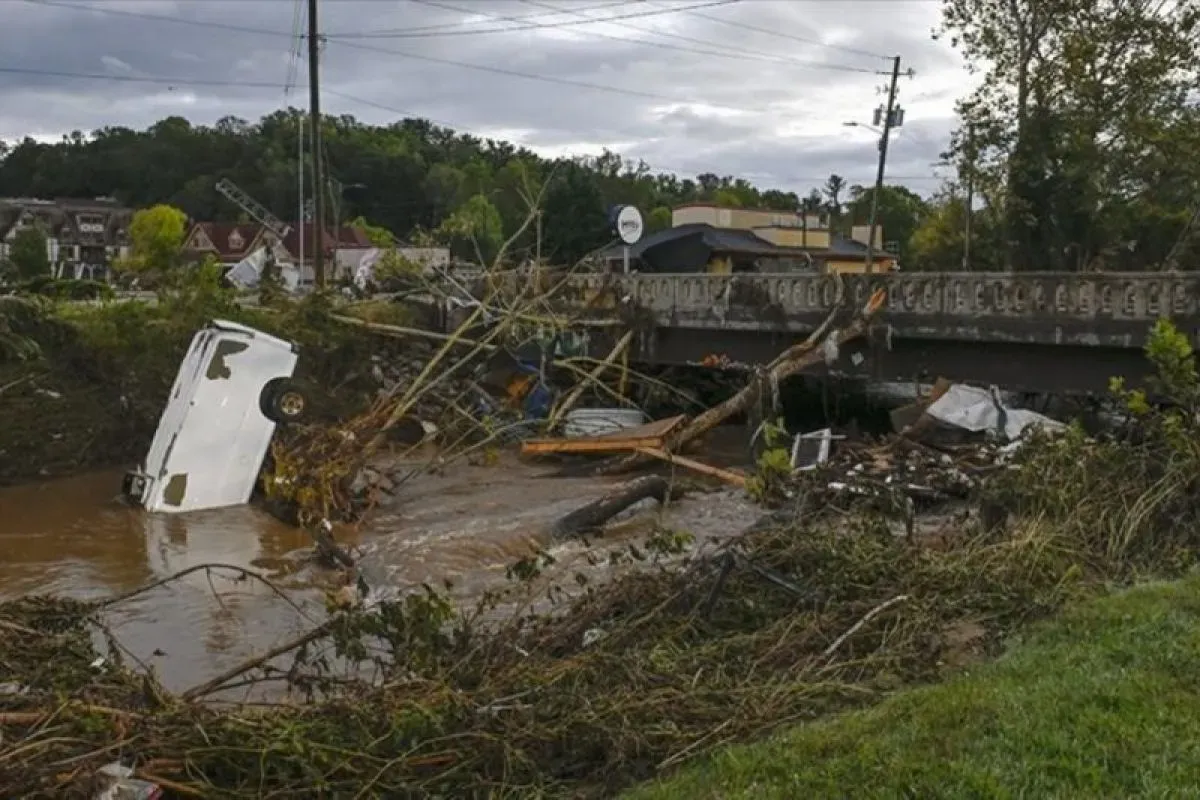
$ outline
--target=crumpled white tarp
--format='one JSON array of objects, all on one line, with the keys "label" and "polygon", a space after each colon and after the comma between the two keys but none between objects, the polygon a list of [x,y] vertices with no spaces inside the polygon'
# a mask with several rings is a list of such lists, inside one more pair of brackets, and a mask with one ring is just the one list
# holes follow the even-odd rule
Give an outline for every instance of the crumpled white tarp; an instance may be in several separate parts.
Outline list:
[{"label": "crumpled white tarp", "polygon": [[[259,248],[253,252],[237,264],[226,273],[226,278],[233,283],[242,288],[253,288],[258,286],[268,255],[266,248]],[[287,265],[279,265],[278,274],[288,292],[295,292],[299,286],[300,274],[297,268]]]},{"label": "crumpled white tarp", "polygon": [[1065,429],[1064,424],[1033,411],[1007,407],[1000,401],[998,389],[994,386],[987,390],[956,383],[940,398],[929,406],[926,413],[943,423],[973,432],[994,431],[1000,432],[1002,411],[1003,415],[1003,436],[1009,440],[1017,440],[1028,429],[1036,427],[1046,431],[1055,432]]}]

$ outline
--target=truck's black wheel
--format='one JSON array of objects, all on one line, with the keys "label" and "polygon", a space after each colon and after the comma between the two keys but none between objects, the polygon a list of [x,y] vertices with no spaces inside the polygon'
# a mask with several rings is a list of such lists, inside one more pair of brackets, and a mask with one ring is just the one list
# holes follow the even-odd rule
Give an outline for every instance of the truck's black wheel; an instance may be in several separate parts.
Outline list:
[{"label": "truck's black wheel", "polygon": [[308,399],[294,382],[285,378],[277,378],[268,382],[264,387],[260,396],[260,408],[264,416],[278,424],[293,424],[303,420],[308,410]]}]

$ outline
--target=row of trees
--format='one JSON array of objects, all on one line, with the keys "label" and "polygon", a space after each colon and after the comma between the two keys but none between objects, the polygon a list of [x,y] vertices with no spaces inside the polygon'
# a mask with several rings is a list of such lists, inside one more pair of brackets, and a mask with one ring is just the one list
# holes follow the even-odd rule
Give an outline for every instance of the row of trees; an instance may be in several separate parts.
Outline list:
[{"label": "row of trees", "polygon": [[[359,217],[408,241],[431,237],[451,244],[461,257],[486,259],[520,226],[540,192],[542,253],[550,261],[571,262],[612,240],[607,210],[615,204],[634,204],[645,211],[649,231],[670,227],[672,206],[699,201],[742,207],[826,212],[840,225],[866,221],[868,209],[861,192],[836,175],[801,199],[795,191],[761,190],[743,179],[707,173],[693,179],[652,172],[646,164],[630,162],[611,152],[594,158],[548,160],[509,144],[456,133],[423,120],[407,119],[388,126],[371,126],[344,115],[324,120],[324,145],[327,164],[333,176],[326,201],[332,216],[345,223]],[[270,114],[255,124],[229,117],[211,126],[197,126],[180,117],[167,118],[143,131],[106,127],[86,137],[78,131],[53,144],[24,141],[0,152],[0,194],[46,197],[112,195],[135,208],[166,203],[199,220],[237,220],[241,212],[214,189],[220,178],[230,178],[282,217],[294,217],[299,204],[295,147],[299,125],[307,125],[304,113],[291,109]],[[538,246],[536,225],[514,247],[517,253],[532,253]],[[906,242],[911,223],[897,231]],[[920,198],[896,187],[909,201]]]},{"label": "row of trees", "polygon": [[[960,269],[963,264],[967,212],[963,188],[968,179],[975,185],[971,269],[1150,269],[1166,265],[1189,266],[1200,238],[1200,115],[1195,92],[1200,83],[1200,4],[1152,0],[944,0],[941,31],[982,75],[979,89],[958,103],[961,124],[946,154],[959,175],[927,200],[898,185],[885,187],[879,199],[879,220],[887,240],[897,242],[905,269]],[[550,261],[571,262],[611,241],[607,209],[616,204],[635,204],[647,214],[650,231],[670,226],[670,208],[688,202],[828,213],[836,229],[867,222],[873,190],[849,185],[837,175],[807,192],[763,190],[742,179],[708,173],[692,179],[659,173],[610,153],[586,159],[548,161],[511,144],[460,134],[417,118],[374,127],[344,116],[324,120],[325,157],[333,177],[328,204],[339,221],[361,218],[408,241],[431,237],[450,243],[460,257],[488,259],[523,223],[538,192],[543,217],[514,243],[517,256],[540,251]],[[52,145],[27,140],[0,151],[0,195],[59,196],[113,195],[137,208],[166,203],[197,219],[231,220],[240,214],[213,186],[227,176],[283,217],[298,206],[296,142],[305,114],[289,108],[252,123],[229,117],[208,128],[171,116],[143,131],[107,127],[87,137],[77,132]]]}]

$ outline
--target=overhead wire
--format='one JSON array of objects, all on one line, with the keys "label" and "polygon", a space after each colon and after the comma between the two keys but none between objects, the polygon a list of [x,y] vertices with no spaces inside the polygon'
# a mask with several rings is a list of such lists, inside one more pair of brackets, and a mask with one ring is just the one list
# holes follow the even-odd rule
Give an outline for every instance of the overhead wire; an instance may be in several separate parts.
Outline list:
[{"label": "overhead wire", "polygon": [[868,57],[888,60],[893,57],[857,48],[823,42],[819,40],[800,36],[790,33],[752,25],[738,21],[725,19],[704,13],[698,10],[690,9],[680,12],[688,15],[736,28],[810,45],[822,47]]},{"label": "overhead wire", "polygon": [[185,78],[144,75],[116,75],[108,73],[97,73],[0,66],[0,74],[13,74],[20,75],[102,80],[129,83],[143,83],[174,86],[189,86],[280,89],[279,81],[256,81]]},{"label": "overhead wire", "polygon": [[[585,20],[570,20],[554,22],[522,23],[515,26],[485,29],[434,31],[363,32],[355,34],[344,33],[338,34],[328,34],[328,38],[345,39],[351,38],[358,39],[413,39],[470,36],[497,33],[510,33],[531,30],[549,30],[574,27],[606,21],[616,21],[661,16],[686,10],[716,7],[735,4],[742,0],[704,0],[688,5],[664,8],[656,7],[651,9],[610,15],[602,18],[589,18]],[[412,2],[430,7],[444,7],[434,0],[409,0]],[[471,10],[471,14],[482,13]]]},{"label": "overhead wire", "polygon": [[[591,35],[638,43],[657,48],[677,50],[724,58],[796,65],[811,68],[867,74],[880,74],[877,70],[854,66],[761,53],[755,54],[731,50],[720,43],[678,33],[640,27],[625,23],[613,25],[647,35],[699,45],[710,48],[726,48],[718,50],[699,50],[695,48],[616,36],[593,31],[585,32]],[[581,12],[561,8],[541,0],[519,0],[524,4],[582,17],[598,24],[608,24],[612,19],[587,17]],[[689,8],[675,8],[680,14],[689,13]]]},{"label": "overhead wire", "polygon": [[[285,97],[294,87],[303,36],[299,29],[302,23],[302,0],[295,0],[292,31],[287,32],[172,17],[51,0],[24,0],[29,4],[131,17],[169,23],[192,25],[263,35],[286,36],[291,40],[288,69],[284,84]],[[515,77],[682,104],[701,102],[648,92],[531,73],[379,48],[364,44],[339,40],[337,44],[346,47]],[[190,86],[221,88],[279,88],[279,82],[182,78],[145,75],[120,75],[0,66],[0,73],[113,81],[119,83],[138,83],[164,85],[170,88]],[[739,0],[714,0],[689,6],[678,6],[632,15],[609,15],[601,18],[587,17],[572,24],[602,23],[631,17],[658,16],[669,13],[689,12],[698,7],[732,5]],[[353,102],[419,118],[429,119],[423,115],[401,110],[333,90],[322,90]],[[541,3],[555,16],[566,14],[582,15],[585,11],[632,5],[627,2],[602,4],[568,10]],[[932,176],[889,176],[894,180],[931,180]],[[543,13],[506,18],[516,21],[547,16]],[[519,29],[545,27],[566,27],[565,23],[525,26]],[[432,7],[447,5],[433,0],[413,0]],[[479,14],[474,9],[451,8],[462,13]],[[824,179],[806,177],[789,179],[797,182]],[[685,170],[666,168],[670,173],[687,174]],[[457,130],[457,126],[446,123],[436,123]],[[729,108],[715,103],[704,104]],[[640,42],[650,46],[658,43]],[[751,109],[737,108],[741,112]],[[635,0],[640,4],[647,0]]]},{"label": "overhead wire", "polygon": [[[572,30],[574,34],[621,42],[733,60],[760,62],[869,73],[873,70],[794,59],[789,57],[708,49],[668,44],[591,30]],[[581,11],[563,9],[531,0],[520,0],[527,4],[548,9],[557,14],[582,17],[581,23],[611,24],[637,32],[692,41],[719,48],[720,44],[636,28],[627,24],[619,24],[612,21],[615,17],[597,18],[588,17]],[[499,15],[434,0],[420,0],[425,4],[459,12],[484,16],[497,21],[515,21],[522,18],[509,15]],[[484,32],[501,33],[530,29],[526,28],[502,28]]]},{"label": "overhead wire", "polygon": [[[325,89],[323,92],[350,102],[399,115],[406,118],[424,120],[463,135],[470,135],[478,139],[487,139],[469,131],[460,124],[434,118],[428,115],[382,103],[335,90]],[[643,159],[622,158],[624,161],[636,164],[645,164],[652,172],[673,173],[679,176],[703,174],[705,171],[686,170],[663,164],[651,165]],[[775,176],[774,179],[797,183],[812,182],[824,182],[829,177],[799,176]],[[935,180],[938,176],[888,176],[894,180]],[[593,158],[598,157],[593,153],[567,153],[566,158]],[[864,183],[874,183],[874,177],[865,177],[860,180],[847,178],[847,182]],[[532,149],[531,145],[517,145],[521,147]],[[768,177],[761,174],[757,177]]]},{"label": "overhead wire", "polygon": [[[267,88],[278,89],[279,84],[274,82],[209,80],[147,76],[127,76],[93,73],[46,70],[0,66],[0,74],[40,75],[54,77],[110,81],[126,83],[145,83],[176,86]],[[371,107],[413,119],[425,120],[463,135],[470,135],[483,138],[464,130],[462,126],[410,110],[403,109],[336,90],[326,88],[321,92],[364,106]],[[643,159],[626,159],[627,162],[643,164],[652,171],[673,173],[679,176],[702,173],[661,164],[654,167]],[[827,178],[812,176],[779,176],[775,179],[791,183],[820,182]],[[892,180],[937,180],[938,176],[888,176]],[[570,158],[580,157],[595,158],[596,154],[578,153],[566,155]],[[531,145],[518,145],[522,147],[532,149]],[[861,182],[868,183],[869,179],[864,178]],[[754,173],[746,173],[752,178]]]},{"label": "overhead wire", "polygon": [[[460,20],[455,22],[387,29],[375,29],[369,32],[374,34],[397,33],[414,33],[447,30],[465,26],[483,24],[487,20]],[[648,0],[619,0],[615,2],[611,1],[580,7],[577,11],[587,11],[626,7],[645,3]],[[540,12],[538,13],[518,16],[513,19],[521,22],[555,15]],[[329,34],[335,36],[357,36],[360,32],[347,31]]]},{"label": "overhead wire", "polygon": [[470,63],[440,57],[382,48],[378,46],[339,40],[329,42],[340,47],[349,48],[392,55],[397,57],[462,68],[471,70],[593,90],[681,105],[703,105],[746,113],[766,113],[766,109],[755,109],[720,103],[689,99],[652,92],[625,88],[554,76],[531,73],[505,68]]},{"label": "overhead wire", "polygon": [[298,73],[300,56],[304,39],[303,34],[303,0],[294,0],[293,7],[292,41],[289,49],[287,71],[285,76],[284,91],[285,99],[289,97]]},{"label": "overhead wire", "polygon": [[149,20],[172,24],[207,28],[231,32],[268,36],[290,38],[293,34],[286,31],[258,28],[241,25],[152,14],[124,9],[65,2],[61,0],[22,0],[27,4],[37,7],[57,8],[76,11],[84,11],[99,14]]}]

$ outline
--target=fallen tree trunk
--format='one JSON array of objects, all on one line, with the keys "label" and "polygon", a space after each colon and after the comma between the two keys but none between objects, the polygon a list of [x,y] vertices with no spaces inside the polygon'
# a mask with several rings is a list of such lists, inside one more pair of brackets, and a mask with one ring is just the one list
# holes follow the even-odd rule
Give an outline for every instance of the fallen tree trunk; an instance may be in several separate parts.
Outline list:
[{"label": "fallen tree trunk", "polygon": [[651,496],[662,503],[667,501],[669,489],[668,481],[660,476],[646,476],[628,482],[617,487],[596,500],[570,512],[556,521],[553,531],[555,536],[563,537],[577,535],[597,530],[614,516],[635,503]]},{"label": "fallen tree trunk", "polygon": [[[735,415],[746,411],[759,400],[764,385],[776,383],[801,372],[821,362],[825,356],[823,333],[831,327],[840,309],[835,307],[826,320],[805,341],[786,350],[783,358],[777,358],[765,372],[761,373],[738,393],[694,418],[685,428],[670,438],[666,451],[677,452],[689,442],[701,436]],[[882,307],[887,297],[884,289],[877,289],[861,312],[846,327],[829,332],[828,337],[839,347],[865,334],[875,313]],[[615,474],[641,465],[651,458],[647,455],[636,453],[599,468],[599,474]]]}]

